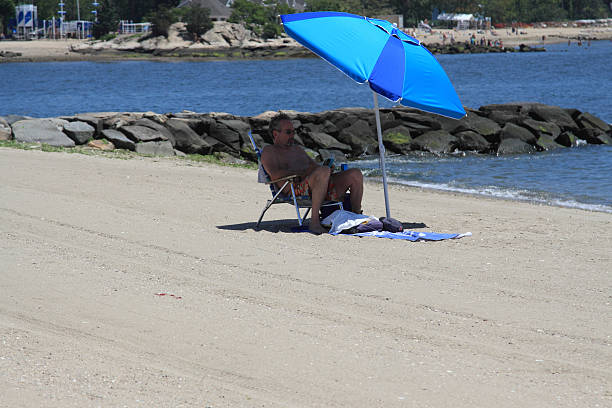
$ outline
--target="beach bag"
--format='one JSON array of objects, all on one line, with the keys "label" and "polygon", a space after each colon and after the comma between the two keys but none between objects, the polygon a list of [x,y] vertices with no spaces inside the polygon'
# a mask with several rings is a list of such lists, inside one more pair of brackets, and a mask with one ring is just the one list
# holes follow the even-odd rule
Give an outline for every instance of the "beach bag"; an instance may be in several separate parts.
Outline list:
[{"label": "beach bag", "polygon": [[383,224],[381,221],[374,218],[372,218],[362,223],[351,229],[353,232],[351,233],[355,233],[370,232],[377,231],[379,232],[383,230]]},{"label": "beach bag", "polygon": [[379,219],[382,224],[382,227],[383,231],[394,232],[392,233],[398,232],[402,232],[403,230],[403,226],[401,222],[393,218],[390,218],[382,217]]}]

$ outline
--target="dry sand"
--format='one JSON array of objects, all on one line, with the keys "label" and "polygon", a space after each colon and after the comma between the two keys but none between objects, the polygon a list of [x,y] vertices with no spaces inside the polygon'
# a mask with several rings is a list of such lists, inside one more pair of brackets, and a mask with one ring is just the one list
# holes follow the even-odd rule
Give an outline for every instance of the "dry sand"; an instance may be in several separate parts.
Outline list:
[{"label": "dry sand", "polygon": [[[612,27],[593,27],[587,28],[554,27],[550,28],[526,28],[519,30],[525,34],[513,35],[509,29],[497,29],[494,36],[488,30],[480,34],[473,30],[458,31],[454,30],[435,30],[430,34],[417,29],[414,34],[417,38],[425,43],[443,43],[443,33],[447,33],[448,42],[452,34],[457,42],[467,42],[472,34],[476,34],[477,40],[484,37],[493,41],[500,39],[504,46],[511,47],[521,44],[538,45],[560,42],[567,42],[569,38],[575,39],[580,37],[587,38],[595,38],[606,40],[612,39]],[[91,60],[122,59],[121,55],[108,55],[84,54],[73,52],[71,47],[87,41],[71,39],[71,40],[4,41],[0,41],[0,51],[20,52],[23,56],[16,58],[5,59],[5,61],[36,61]],[[181,41],[176,41],[165,46],[168,48],[177,47],[177,48],[190,46],[191,42]],[[128,53],[129,57],[122,58],[134,58],[133,53]],[[150,59],[162,59],[164,58],[149,56]],[[146,58],[145,54],[139,59]],[[543,35],[546,39],[542,40]]]},{"label": "dry sand", "polygon": [[[260,232],[252,229],[268,193],[253,170],[190,163],[174,159],[112,159],[104,157],[0,148],[0,407],[139,407],[538,407],[612,407],[611,214],[439,193],[393,186],[389,189],[394,217],[437,232],[473,232],[473,236],[451,241],[421,243],[287,232],[295,214],[290,206],[273,206]],[[367,182],[363,208],[371,215],[384,215],[381,185]]]}]

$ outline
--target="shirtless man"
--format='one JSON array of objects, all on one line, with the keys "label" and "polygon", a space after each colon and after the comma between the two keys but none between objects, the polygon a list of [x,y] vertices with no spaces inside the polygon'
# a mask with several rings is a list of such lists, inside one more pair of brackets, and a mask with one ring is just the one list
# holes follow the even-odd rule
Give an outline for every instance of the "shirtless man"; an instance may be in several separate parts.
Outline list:
[{"label": "shirtless man", "polygon": [[[346,192],[350,190],[352,212],[361,213],[361,204],[363,192],[363,177],[360,169],[351,169],[338,173],[331,174],[331,168],[319,165],[306,154],[302,147],[294,144],[295,130],[289,117],[285,114],[279,114],[270,121],[269,130],[274,144],[267,146],[263,149],[261,157],[262,163],[266,171],[273,180],[279,179],[291,175],[298,175],[303,179],[293,187],[297,195],[309,194],[312,201],[312,212],[309,230],[315,233],[328,232],[321,226],[319,213],[321,205],[325,199],[340,201]],[[290,191],[288,185],[284,194]],[[278,183],[278,188],[282,187],[282,183]]]}]

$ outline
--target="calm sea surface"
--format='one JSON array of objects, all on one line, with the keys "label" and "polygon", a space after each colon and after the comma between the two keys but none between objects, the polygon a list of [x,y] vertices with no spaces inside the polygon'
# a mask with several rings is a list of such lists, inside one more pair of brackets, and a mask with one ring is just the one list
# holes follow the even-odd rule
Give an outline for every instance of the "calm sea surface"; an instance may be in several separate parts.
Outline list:
[{"label": "calm sea surface", "polygon": [[[38,117],[50,117],[87,112],[112,111],[131,111],[178,112],[184,109],[199,112],[227,112],[239,115],[255,115],[267,110],[291,109],[313,112],[351,106],[372,107],[372,96],[367,85],[358,85],[322,60],[313,58],[277,61],[159,62],[135,61],[99,63],[91,62],[21,63],[0,63],[0,115],[17,114]],[[418,154],[390,159],[390,177],[396,182],[419,186],[589,209],[612,213],[612,146],[583,146],[577,148],[538,154],[498,157],[474,155],[438,157]],[[518,101],[538,102],[590,112],[612,123],[612,41],[592,42],[591,47],[563,44],[549,45],[546,53],[454,55],[442,55],[437,57],[447,72],[465,106],[476,108],[484,104]],[[376,159],[354,163],[375,178],[378,174]],[[393,106],[385,100],[381,106]]]}]

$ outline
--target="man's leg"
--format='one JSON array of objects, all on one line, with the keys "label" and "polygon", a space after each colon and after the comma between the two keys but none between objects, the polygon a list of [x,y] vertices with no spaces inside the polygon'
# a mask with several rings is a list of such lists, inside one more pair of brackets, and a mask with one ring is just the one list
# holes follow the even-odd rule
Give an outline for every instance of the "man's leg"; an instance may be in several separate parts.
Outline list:
[{"label": "man's leg", "polygon": [[351,202],[352,212],[359,213],[361,210],[361,205],[363,193],[363,176],[360,169],[353,168],[348,170],[331,175],[331,181],[334,185],[337,193],[339,195],[338,199],[341,200],[344,194],[350,189],[351,194]]},{"label": "man's leg", "polygon": [[312,203],[311,220],[308,228],[313,232],[319,233],[328,232],[320,225],[320,214],[319,214],[321,206],[326,196],[330,177],[331,169],[326,166],[324,167],[319,167],[310,174],[307,179],[311,190],[311,199]]}]

